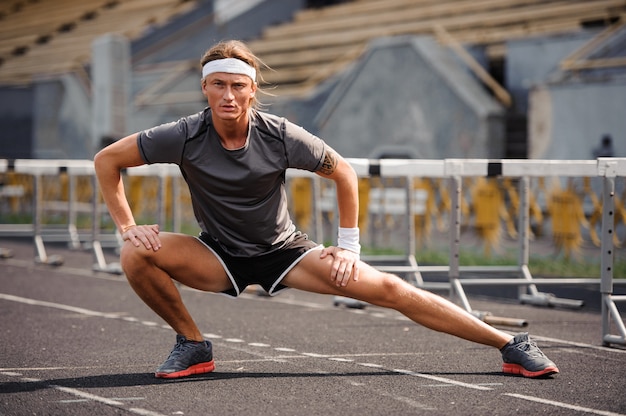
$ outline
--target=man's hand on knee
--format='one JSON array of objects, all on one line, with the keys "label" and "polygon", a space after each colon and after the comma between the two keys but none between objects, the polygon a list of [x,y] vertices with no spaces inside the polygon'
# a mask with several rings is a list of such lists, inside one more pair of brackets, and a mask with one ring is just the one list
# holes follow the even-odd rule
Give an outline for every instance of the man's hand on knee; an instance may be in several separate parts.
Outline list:
[{"label": "man's hand on knee", "polygon": [[142,245],[147,249],[157,251],[161,248],[161,242],[159,238],[159,228],[158,224],[153,224],[151,225],[135,225],[127,228],[122,235],[122,239],[125,241],[130,241],[135,247],[139,247]]},{"label": "man's hand on knee", "polygon": [[334,258],[331,268],[330,275],[331,281],[335,282],[337,286],[344,287],[352,280],[354,281],[358,281],[359,275],[359,254],[353,252],[348,250],[332,246],[323,249],[320,255],[320,258],[324,258],[330,255]]}]

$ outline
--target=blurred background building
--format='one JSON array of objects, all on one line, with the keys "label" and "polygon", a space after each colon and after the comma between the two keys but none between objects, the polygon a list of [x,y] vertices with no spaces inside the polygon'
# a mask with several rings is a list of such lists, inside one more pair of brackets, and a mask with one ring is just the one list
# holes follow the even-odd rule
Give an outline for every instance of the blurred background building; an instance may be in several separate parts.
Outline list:
[{"label": "blurred background building", "polygon": [[269,111],[285,116],[323,138],[346,157],[403,157],[434,159],[453,157],[575,159],[593,159],[606,136],[611,139],[613,156],[626,156],[626,0],[355,0],[351,1],[257,0],[7,0],[0,2],[0,158],[90,159],[101,147],[128,134],[201,110],[206,104],[200,90],[200,56],[219,39],[242,39],[272,69],[263,71],[267,95],[260,97]]}]

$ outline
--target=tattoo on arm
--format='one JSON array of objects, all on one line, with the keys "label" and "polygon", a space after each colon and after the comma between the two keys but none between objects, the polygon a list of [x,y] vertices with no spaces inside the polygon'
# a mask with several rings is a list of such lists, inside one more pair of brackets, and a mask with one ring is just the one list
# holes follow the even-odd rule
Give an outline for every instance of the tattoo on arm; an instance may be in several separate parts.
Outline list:
[{"label": "tattoo on arm", "polygon": [[326,175],[330,175],[335,171],[338,162],[337,155],[333,150],[327,149],[325,153],[324,159],[318,171]]}]

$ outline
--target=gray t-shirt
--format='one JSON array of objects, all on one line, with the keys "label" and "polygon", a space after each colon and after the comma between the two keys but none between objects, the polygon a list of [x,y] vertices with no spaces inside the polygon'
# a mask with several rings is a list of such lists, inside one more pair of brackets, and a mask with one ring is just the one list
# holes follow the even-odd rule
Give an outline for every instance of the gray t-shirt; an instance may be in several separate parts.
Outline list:
[{"label": "gray t-shirt", "polygon": [[212,125],[211,110],[208,108],[196,114],[140,132],[138,136],[138,147],[145,163],[174,163],[178,165],[190,189],[194,212],[201,229],[218,242],[226,252],[234,256],[253,256],[268,253],[278,249],[294,237],[295,227],[289,215],[285,187],[285,172],[287,168],[293,168],[316,171],[323,161],[326,145],[321,139],[283,118],[253,110],[250,114],[250,126],[246,146],[236,150],[227,150],[221,145],[219,137]]}]

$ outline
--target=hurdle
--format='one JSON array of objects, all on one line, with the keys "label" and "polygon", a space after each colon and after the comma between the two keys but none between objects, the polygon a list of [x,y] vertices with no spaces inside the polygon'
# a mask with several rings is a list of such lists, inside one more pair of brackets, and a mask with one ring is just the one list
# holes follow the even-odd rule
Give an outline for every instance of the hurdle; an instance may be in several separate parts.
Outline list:
[{"label": "hurdle", "polygon": [[[598,158],[598,175],[603,178],[603,198],[602,221],[601,252],[601,282],[600,291],[602,298],[602,341],[605,346],[616,344],[626,345],[626,327],[615,302],[626,302],[626,295],[613,295],[613,288],[614,282],[613,278],[614,250],[613,237],[614,233],[615,191],[615,177],[626,177],[626,159]],[[615,325],[618,334],[612,334],[612,321]]]},{"label": "hurdle", "polygon": [[[623,324],[614,302],[626,300],[626,296],[612,295],[612,285],[625,282],[614,282],[611,276],[607,276],[613,261],[607,253],[612,253],[612,233],[604,232],[602,240],[604,254],[601,278],[535,278],[529,268],[529,180],[533,177],[603,177],[609,182],[617,176],[626,176],[621,170],[625,159],[608,158],[596,160],[504,160],[474,159],[416,160],[395,159],[369,160],[366,167],[359,165],[359,177],[365,173],[371,176],[408,178],[406,190],[406,206],[407,218],[412,218],[414,205],[411,179],[421,177],[448,179],[451,201],[449,243],[449,264],[440,266],[419,266],[415,260],[415,240],[413,222],[409,220],[407,248],[404,256],[373,256],[366,259],[384,262],[406,261],[407,265],[375,265],[379,270],[394,273],[413,273],[412,284],[427,289],[447,287],[464,309],[488,323],[515,326],[528,326],[527,320],[493,316],[489,311],[477,311],[472,308],[465,291],[467,286],[496,285],[518,287],[518,299],[521,303],[539,306],[578,308],[584,306],[581,300],[559,298],[549,293],[539,291],[536,285],[584,285],[593,284],[602,286],[605,326],[604,342],[623,342],[625,332]],[[519,179],[518,258],[517,264],[508,266],[460,266],[460,257],[462,177],[509,177]],[[429,272],[448,272],[448,282],[444,285],[424,281],[422,274]],[[614,224],[606,212],[611,212],[609,196],[612,192],[605,190],[603,209],[605,213],[602,224]],[[512,275],[512,277],[491,277],[469,278],[462,275],[477,273],[488,274],[495,273]],[[350,299],[336,299],[334,304],[344,304],[351,307],[364,307]],[[608,335],[610,325],[609,318],[616,322],[620,336]]]},{"label": "hurdle", "polygon": [[[527,326],[526,320],[493,316],[489,311],[478,311],[473,309],[465,292],[465,287],[485,285],[518,286],[518,298],[520,302],[540,306],[581,307],[583,302],[572,299],[563,299],[537,290],[539,285],[599,284],[602,298],[602,344],[626,344],[626,329],[616,304],[626,301],[626,296],[613,294],[615,285],[626,283],[626,279],[615,280],[613,275],[615,222],[615,179],[626,177],[626,158],[600,158],[596,160],[545,160],[481,159],[409,160],[401,159],[348,159],[359,177],[371,177],[406,178],[405,216],[408,230],[404,256],[365,257],[364,260],[376,260],[381,263],[374,266],[382,271],[407,274],[409,283],[421,288],[449,290],[452,298],[456,298],[464,309],[488,323],[516,326]],[[0,224],[0,236],[32,236],[35,252],[35,262],[50,265],[61,265],[64,260],[59,256],[47,255],[45,241],[63,241],[76,250],[91,244],[94,260],[94,271],[121,274],[119,264],[106,262],[103,252],[103,242],[117,247],[121,246],[121,237],[118,232],[104,234],[101,229],[102,203],[92,161],[60,160],[0,159],[0,173],[14,172],[33,176],[32,224]],[[602,200],[601,270],[599,279],[567,278],[535,278],[529,268],[529,180],[542,177],[601,177],[603,185]],[[508,177],[519,179],[518,238],[518,264],[507,266],[460,266],[462,179],[466,177]],[[412,182],[417,178],[437,178],[447,180],[451,198],[449,241],[449,261],[447,265],[424,266],[418,265],[415,257],[416,247],[413,218],[416,198]],[[67,174],[69,178],[69,194],[67,204],[68,222],[63,230],[48,229],[42,225],[42,213],[44,209],[42,176]],[[76,230],[76,217],[75,178],[80,175],[91,176],[93,181],[92,228],[89,236]],[[155,176],[160,180],[157,198],[157,217],[161,224],[166,222],[165,197],[166,178],[179,178],[181,174],[176,165],[153,164],[127,169],[124,174],[131,176]],[[306,176],[312,179],[314,199],[313,203],[315,238],[323,242],[322,211],[337,208],[323,202],[320,190],[321,178],[313,173],[289,170],[286,177]],[[172,210],[174,231],[179,231],[180,223],[179,182],[174,181]],[[428,272],[447,273],[448,281],[444,283],[424,281],[423,274]],[[489,277],[471,278],[464,275],[480,273],[510,274],[514,277]],[[335,298],[335,304],[350,304],[351,299]],[[11,252],[0,249],[0,258],[10,257]],[[388,264],[399,261],[406,265]],[[615,327],[618,334],[610,333]]]},{"label": "hurdle", "polygon": [[[96,259],[100,254],[102,236],[94,235],[95,225],[90,232],[78,230],[76,223],[79,210],[85,211],[98,212],[98,205],[95,199],[99,195],[94,191],[94,199],[85,207],[79,207],[76,198],[76,176],[85,176],[95,178],[93,165],[92,161],[82,160],[14,159],[16,160],[1,160],[0,165],[0,173],[14,172],[32,177],[33,185],[33,191],[31,207],[32,217],[32,224],[0,224],[0,235],[15,237],[30,237],[33,241],[35,252],[34,261],[39,264],[54,266],[61,266],[64,262],[64,258],[59,255],[49,255],[46,248],[46,242],[60,242],[67,243],[69,248],[74,250],[87,249],[90,245]],[[44,175],[55,176],[67,175],[68,181],[68,197],[66,202],[59,201],[53,204],[55,208],[62,210],[67,213],[67,223],[59,226],[44,225],[42,219],[46,206],[51,201],[44,201],[43,190],[43,179]],[[97,219],[94,214],[93,221]]]},{"label": "hurdle", "polygon": [[[24,159],[0,159],[0,173],[14,172],[32,177],[33,191],[31,208],[32,224],[0,224],[0,236],[17,237],[32,237],[35,250],[34,262],[53,266],[60,266],[65,262],[61,255],[48,255],[45,243],[60,242],[67,243],[69,248],[74,250],[91,249],[94,260],[93,271],[117,274],[123,273],[118,262],[107,263],[104,254],[103,247],[120,248],[122,241],[118,231],[104,233],[101,225],[103,210],[99,187],[92,160]],[[159,178],[159,186],[157,200],[157,217],[161,224],[166,222],[165,201],[165,192],[166,178],[171,177],[177,179],[181,176],[177,166],[164,164],[155,164],[135,167],[126,170],[124,174],[130,176],[154,176]],[[88,207],[81,206],[79,210],[91,212],[91,229],[79,231],[76,224],[79,208],[76,199],[76,176],[90,176],[93,195]],[[53,176],[68,175],[68,197],[66,202],[58,201],[44,201],[43,188],[43,179],[45,175]],[[67,213],[67,223],[62,226],[43,225],[42,218],[47,205],[52,205],[57,209]],[[179,232],[181,227],[180,212],[180,185],[177,180],[172,182],[174,201],[172,205],[173,217],[173,231]],[[12,256],[11,250],[0,248],[0,258],[8,258]],[[18,196],[10,186],[5,194],[3,186],[2,197]]]}]

